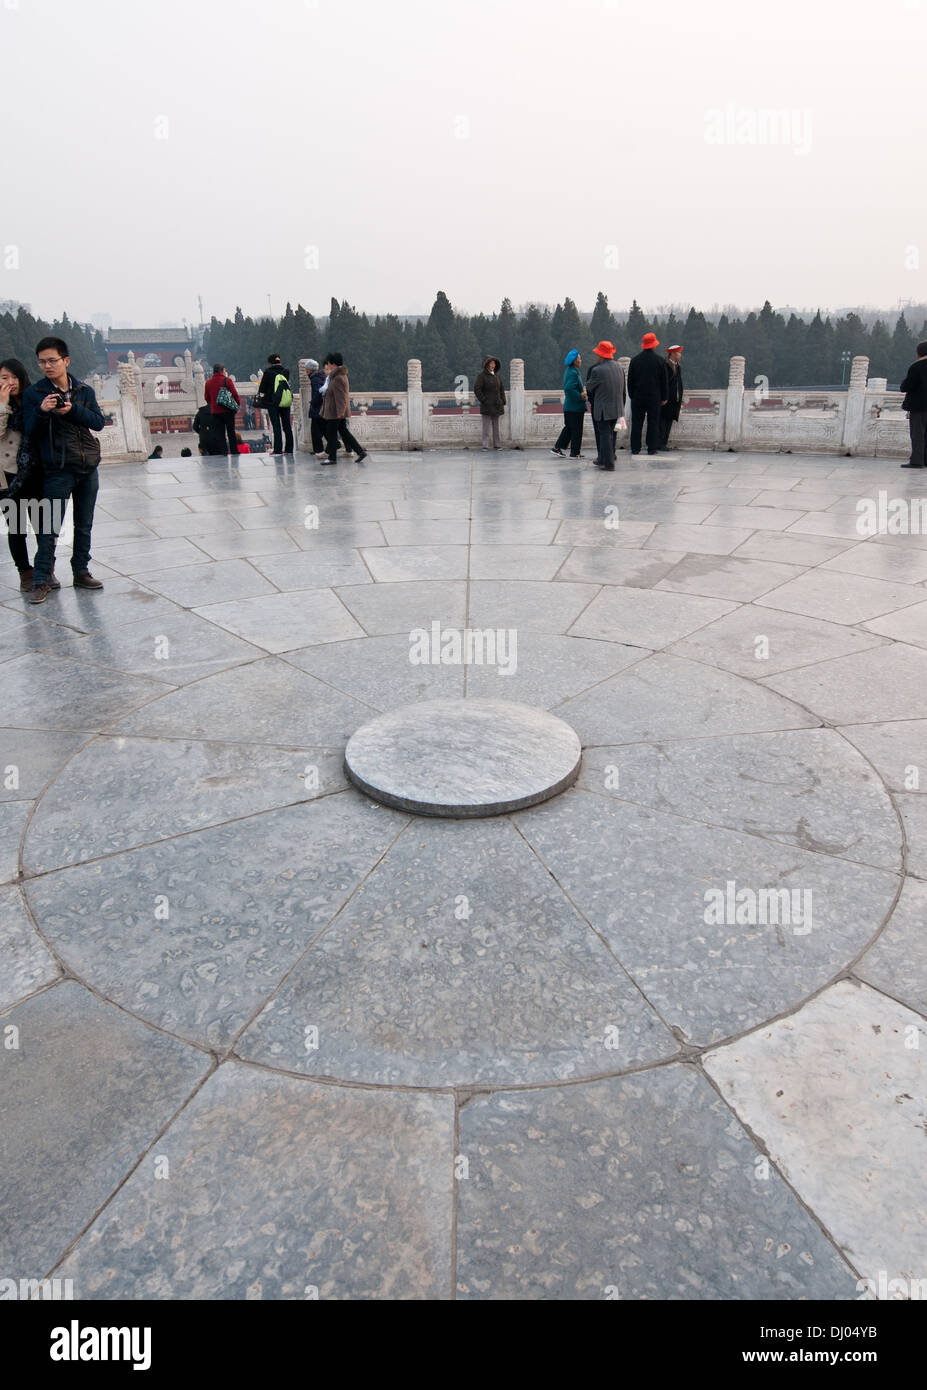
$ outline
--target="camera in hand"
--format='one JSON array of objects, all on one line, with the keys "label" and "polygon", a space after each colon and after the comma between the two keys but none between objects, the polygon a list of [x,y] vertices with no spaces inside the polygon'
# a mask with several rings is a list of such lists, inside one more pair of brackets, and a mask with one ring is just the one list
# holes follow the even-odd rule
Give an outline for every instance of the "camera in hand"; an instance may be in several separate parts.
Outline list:
[{"label": "camera in hand", "polygon": [[55,393],[56,408],[63,408],[68,404],[65,396],[60,392]]}]

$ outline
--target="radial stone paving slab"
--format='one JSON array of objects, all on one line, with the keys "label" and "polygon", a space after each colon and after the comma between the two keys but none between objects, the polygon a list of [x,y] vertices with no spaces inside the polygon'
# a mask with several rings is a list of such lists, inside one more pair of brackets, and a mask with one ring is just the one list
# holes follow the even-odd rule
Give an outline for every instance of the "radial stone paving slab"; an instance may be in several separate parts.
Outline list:
[{"label": "radial stone paving slab", "polygon": [[393,711],[366,724],[351,737],[345,753],[345,769],[353,782],[374,798],[394,807],[422,814],[462,818],[506,813],[543,802],[570,786],[579,774],[581,755],[580,739],[568,725],[544,711],[506,701],[431,701]]}]

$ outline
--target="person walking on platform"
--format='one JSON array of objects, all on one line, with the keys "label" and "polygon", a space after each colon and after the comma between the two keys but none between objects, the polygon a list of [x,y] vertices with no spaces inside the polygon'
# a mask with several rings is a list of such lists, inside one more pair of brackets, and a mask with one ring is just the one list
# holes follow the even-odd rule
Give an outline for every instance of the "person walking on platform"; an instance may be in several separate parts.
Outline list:
[{"label": "person walking on platform", "polygon": [[658,452],[660,436],[660,411],[667,403],[667,381],[665,364],[654,351],[660,344],[655,334],[649,332],[642,338],[642,351],[630,360],[628,375],[628,391],[631,402],[630,452],[634,455],[640,454],[645,417],[647,424],[647,452],[652,455]]},{"label": "person walking on platform", "polygon": [[328,456],[322,463],[336,464],[339,433],[347,449],[356,454],[358,463],[367,457],[367,452],[351,433],[346,422],[350,414],[350,387],[348,375],[340,352],[329,353],[323,365],[328,377],[328,384],[323,396],[322,417],[325,422],[328,448]]},{"label": "person walking on platform", "polygon": [[621,366],[615,359],[616,349],[611,342],[603,340],[599,342],[593,350],[596,362],[587,378],[586,389],[591,408],[597,441],[597,457],[595,466],[607,471],[615,471],[615,433],[618,420],[622,416],[626,394],[625,374]]},{"label": "person walking on platform", "polygon": [[323,402],[322,389],[326,381],[325,373],[321,371],[317,360],[309,358],[306,362],[307,377],[311,393],[309,411],[311,451],[318,459],[326,455],[325,429],[322,417],[322,406]]},{"label": "person walking on platform", "polygon": [[581,457],[583,427],[586,410],[587,393],[583,386],[579,368],[583,362],[578,349],[573,349],[566,354],[563,381],[564,400],[563,409],[564,426],[551,452],[562,457],[564,444],[570,443],[570,458],[577,459]]},{"label": "person walking on platform", "polygon": [[673,423],[678,422],[684,391],[683,379],[680,361],[682,346],[677,344],[669,347],[664,362],[667,386],[667,402],[661,409],[660,420],[661,424],[660,443],[660,451],[667,451],[669,438]]}]

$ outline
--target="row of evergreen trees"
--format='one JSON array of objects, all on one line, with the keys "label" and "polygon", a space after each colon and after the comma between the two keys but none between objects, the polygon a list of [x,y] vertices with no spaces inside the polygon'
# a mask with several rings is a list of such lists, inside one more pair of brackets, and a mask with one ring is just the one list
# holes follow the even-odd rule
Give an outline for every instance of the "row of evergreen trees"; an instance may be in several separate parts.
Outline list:
[{"label": "row of evergreen trees", "polygon": [[[518,314],[506,298],[496,314],[456,314],[444,291],[439,291],[428,319],[408,320],[390,314],[370,318],[346,302],[332,299],[328,319],[318,320],[300,305],[295,310],[288,303],[283,319],[245,317],[238,308],[232,321],[212,319],[205,336],[203,355],[209,365],[218,360],[242,380],[263,369],[268,354],[275,350],[293,370],[300,357],[313,356],[321,360],[330,349],[342,351],[357,390],[405,390],[408,359],[422,361],[424,390],[452,392],[462,377],[469,388],[487,354],[500,358],[506,379],[512,357],[524,359],[526,384],[530,389],[559,388],[566,351],[578,346],[588,366],[593,345],[602,338],[614,342],[619,356],[637,353],[644,332],[655,331],[663,348],[674,342],[682,342],[685,380],[689,387],[722,387],[727,383],[729,359],[735,354],[746,357],[746,382],[764,375],[772,388],[827,387],[848,380],[848,358],[862,354],[870,359],[870,376],[885,377],[896,387],[914,357],[917,342],[927,338],[927,322],[914,333],[901,312],[892,329],[880,318],[868,327],[855,312],[835,319],[817,313],[811,321],[775,313],[767,300],[760,312],[740,317],[722,314],[716,323],[692,307],[684,319],[645,316],[635,300],[629,312],[616,317],[600,291],[591,317],[580,314],[571,298],[551,309],[533,305]],[[106,369],[104,335],[63,316],[50,323],[19,307],[17,314],[0,313],[0,358],[19,357],[35,379],[35,344],[51,332],[68,341],[75,376]]]},{"label": "row of evergreen trees", "polygon": [[20,305],[15,315],[8,312],[0,314],[0,360],[14,358],[22,361],[32,382],[41,376],[35,357],[36,344],[45,336],[52,335],[60,337],[68,344],[71,360],[70,370],[76,378],[85,378],[94,371],[105,370],[106,352],[102,333],[73,322],[65,312],[60,319],[50,322],[37,318]]},{"label": "row of evergreen trees", "polygon": [[422,360],[424,390],[452,392],[460,376],[471,383],[487,354],[500,358],[506,378],[512,357],[524,359],[526,384],[530,389],[559,388],[565,353],[576,346],[590,365],[592,346],[602,338],[615,344],[619,356],[638,352],[644,332],[655,331],[663,347],[682,342],[685,381],[689,387],[722,387],[727,383],[730,357],[741,354],[747,359],[746,382],[765,375],[773,388],[834,387],[849,379],[849,358],[860,354],[870,358],[870,374],[897,386],[914,357],[917,342],[927,337],[927,322],[914,334],[901,312],[892,330],[879,318],[869,328],[855,312],[835,319],[817,314],[809,321],[776,313],[767,300],[761,311],[741,318],[724,314],[714,323],[692,307],[685,318],[646,316],[635,300],[629,313],[616,317],[601,291],[590,319],[568,297],[554,309],[532,305],[518,315],[507,298],[496,314],[456,314],[445,293],[440,290],[427,320],[408,321],[389,314],[372,318],[333,298],[328,319],[318,321],[301,306],[288,305],[282,320],[246,318],[238,308],[234,320],[211,320],[203,351],[210,364],[221,360],[234,375],[245,378],[262,368],[269,352],[276,351],[293,370],[300,356],[321,359],[330,349],[343,352],[355,390],[404,390],[408,358]]}]

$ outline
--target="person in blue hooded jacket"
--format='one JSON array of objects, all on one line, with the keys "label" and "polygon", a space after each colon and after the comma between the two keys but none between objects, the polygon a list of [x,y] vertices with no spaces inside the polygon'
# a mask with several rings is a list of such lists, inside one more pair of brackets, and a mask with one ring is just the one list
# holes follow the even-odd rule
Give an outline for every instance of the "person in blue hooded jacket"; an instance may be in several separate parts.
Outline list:
[{"label": "person in blue hooded jacket", "polygon": [[572,349],[565,357],[565,367],[562,386],[564,393],[563,417],[565,422],[551,453],[563,457],[563,446],[569,441],[570,447],[570,458],[581,458],[582,437],[587,398],[579,368],[582,362],[581,355],[577,349]]}]

